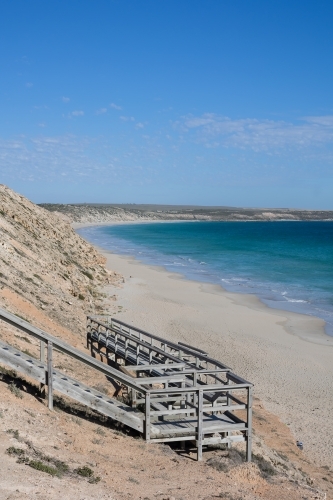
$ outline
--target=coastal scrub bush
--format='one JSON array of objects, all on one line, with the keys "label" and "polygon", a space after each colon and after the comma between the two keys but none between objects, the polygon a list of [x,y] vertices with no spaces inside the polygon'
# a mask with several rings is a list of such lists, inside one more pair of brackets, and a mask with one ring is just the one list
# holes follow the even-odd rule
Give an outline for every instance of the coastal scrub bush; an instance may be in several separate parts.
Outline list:
[{"label": "coastal scrub bush", "polygon": [[90,484],[95,484],[97,483],[102,479],[98,476],[94,476],[94,474],[93,470],[86,466],[83,466],[83,467],[75,469],[74,472],[83,477],[88,478],[89,478],[88,481]]},{"label": "coastal scrub bush", "polygon": [[57,468],[47,465],[40,461],[34,460],[32,460],[27,464],[31,467],[35,469],[49,474],[53,476],[58,476],[59,474],[59,470],[58,472]]},{"label": "coastal scrub bush", "polygon": [[253,454],[253,462],[257,464],[263,477],[267,478],[268,477],[276,474],[276,470],[275,469],[270,462],[265,459],[261,455],[257,455]]},{"label": "coastal scrub bush", "polygon": [[6,376],[13,378],[16,378],[17,376],[17,372],[14,370],[5,368],[0,366],[0,374]]},{"label": "coastal scrub bush", "polygon": [[79,475],[83,477],[89,477],[89,478],[93,477],[94,473],[93,470],[86,466],[83,466],[83,467],[75,469],[74,472],[75,472]]},{"label": "coastal scrub bush", "polygon": [[14,382],[11,382],[8,386],[8,388],[17,398],[22,399],[23,397],[22,391],[20,390],[18,386],[16,386]]},{"label": "coastal scrub bush", "polygon": [[6,432],[10,434],[12,434],[15,439],[19,440],[20,436],[19,435],[19,431],[17,430],[12,429],[8,429]]},{"label": "coastal scrub bush", "polygon": [[7,448],[6,453],[9,455],[21,456],[25,454],[25,451],[23,449],[14,447],[15,446],[10,446],[12,447]]},{"label": "coastal scrub bush", "polygon": [[95,476],[91,478],[87,481],[91,484],[95,484],[97,483],[102,479],[99,476]]},{"label": "coastal scrub bush", "polygon": [[95,429],[95,432],[100,435],[102,436],[106,436],[106,432],[101,428],[99,427]]},{"label": "coastal scrub bush", "polygon": [[139,481],[132,477],[130,477],[129,476],[128,481],[136,484],[139,484]]},{"label": "coastal scrub bush", "polygon": [[93,438],[92,441],[93,444],[99,444],[97,445],[102,444],[102,440],[100,439]]},{"label": "coastal scrub bush", "polygon": [[85,296],[81,294],[78,295],[79,300],[84,300],[85,298]]}]

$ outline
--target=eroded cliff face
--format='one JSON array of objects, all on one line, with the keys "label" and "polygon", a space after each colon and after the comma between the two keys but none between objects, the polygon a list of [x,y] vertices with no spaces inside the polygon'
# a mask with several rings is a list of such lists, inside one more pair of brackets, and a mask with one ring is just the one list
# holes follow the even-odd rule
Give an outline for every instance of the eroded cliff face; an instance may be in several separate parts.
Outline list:
[{"label": "eroded cliff face", "polygon": [[4,185],[0,185],[0,306],[8,308],[14,312],[20,314],[18,303],[22,299],[59,324],[73,332],[81,332],[84,327],[86,313],[102,312],[104,307],[102,286],[109,283],[117,284],[122,277],[105,269],[105,259],[92,246],[77,235],[65,218],[49,212],[16,193]]}]

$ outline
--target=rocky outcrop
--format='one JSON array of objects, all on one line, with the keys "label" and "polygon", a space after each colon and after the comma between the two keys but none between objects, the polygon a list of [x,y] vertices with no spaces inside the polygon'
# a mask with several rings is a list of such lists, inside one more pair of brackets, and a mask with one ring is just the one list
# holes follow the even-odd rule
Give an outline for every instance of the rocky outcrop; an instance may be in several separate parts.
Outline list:
[{"label": "rocky outcrop", "polygon": [[77,332],[84,326],[84,317],[87,312],[100,312],[103,308],[103,294],[100,286],[109,283],[117,283],[122,277],[105,269],[105,259],[97,252],[95,248],[78,236],[64,216],[52,213],[34,204],[5,186],[0,184],[0,302],[5,307],[4,299],[9,297],[9,291],[24,298],[63,326]]}]

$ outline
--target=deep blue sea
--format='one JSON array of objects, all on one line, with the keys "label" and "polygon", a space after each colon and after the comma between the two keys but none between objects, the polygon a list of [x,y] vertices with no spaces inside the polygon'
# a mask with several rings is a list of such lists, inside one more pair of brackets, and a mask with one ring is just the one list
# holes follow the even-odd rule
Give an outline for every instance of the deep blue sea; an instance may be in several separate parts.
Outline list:
[{"label": "deep blue sea", "polygon": [[144,263],[164,266],[167,270],[178,272],[190,279],[219,284],[228,291],[255,294],[268,306],[317,316],[326,320],[326,332],[333,336],[333,222],[287,222],[199,222],[155,223],[89,227],[78,231],[84,238],[101,247],[115,253],[134,256]]}]

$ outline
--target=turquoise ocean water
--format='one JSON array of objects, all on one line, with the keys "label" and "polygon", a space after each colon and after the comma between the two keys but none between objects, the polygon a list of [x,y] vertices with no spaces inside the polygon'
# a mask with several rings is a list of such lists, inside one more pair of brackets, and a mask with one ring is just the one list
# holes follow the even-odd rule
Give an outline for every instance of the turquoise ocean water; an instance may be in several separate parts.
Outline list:
[{"label": "turquoise ocean water", "polygon": [[78,231],[84,238],[101,247],[116,253],[134,256],[145,263],[163,266],[168,270],[178,272],[190,279],[219,284],[228,291],[255,294],[268,306],[317,316],[326,320],[326,332],[333,336],[333,222],[202,222],[156,223],[87,227]]}]

